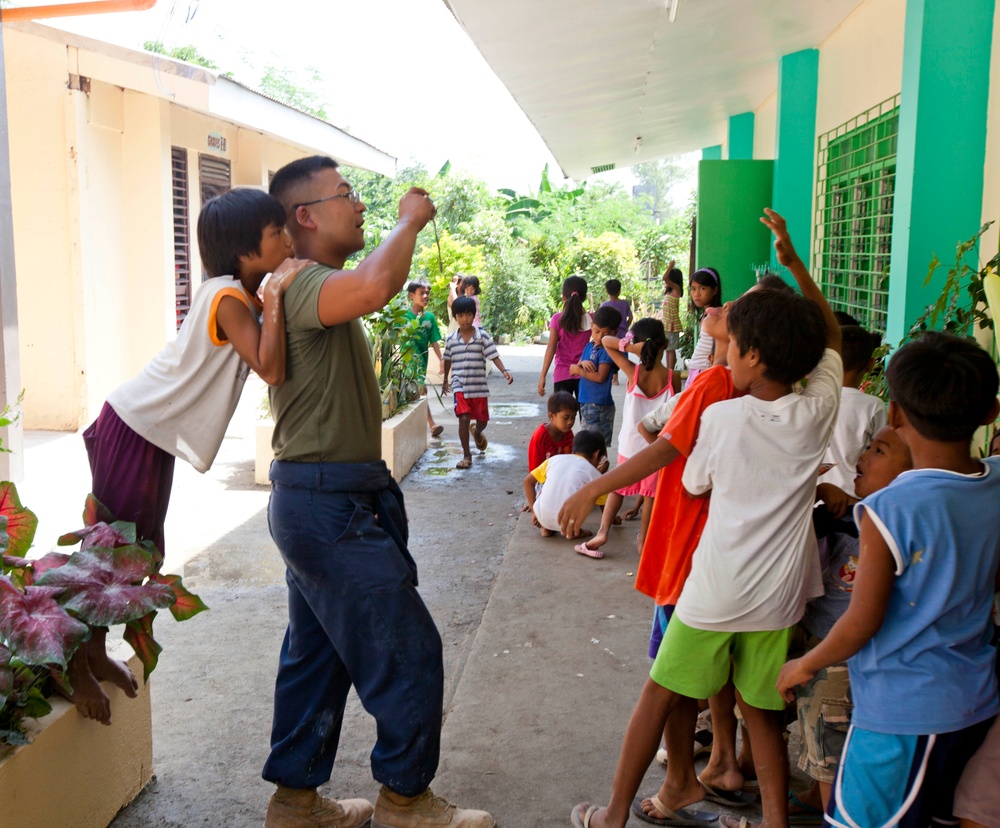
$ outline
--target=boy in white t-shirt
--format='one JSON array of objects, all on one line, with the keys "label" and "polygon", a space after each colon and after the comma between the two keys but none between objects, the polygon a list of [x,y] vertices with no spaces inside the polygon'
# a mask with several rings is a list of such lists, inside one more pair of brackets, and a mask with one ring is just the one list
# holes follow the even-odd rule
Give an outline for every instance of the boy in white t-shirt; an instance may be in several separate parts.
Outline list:
[{"label": "boy in white t-shirt", "polygon": [[845,514],[848,507],[857,501],[854,486],[857,462],[877,431],[887,424],[886,406],[881,399],[860,390],[861,382],[872,366],[877,337],[858,325],[843,325],[841,329],[844,373],[839,414],[829,446],[824,457],[824,464],[830,464],[831,468],[820,479],[817,495],[826,505],[827,509],[838,518]]},{"label": "boy in white t-shirt", "polygon": [[598,468],[606,458],[606,444],[603,435],[599,431],[583,429],[574,436],[572,454],[551,456],[524,478],[524,489],[527,502],[522,511],[531,511],[533,525],[539,527],[543,538],[560,533],[558,515],[565,501],[585,485],[601,476],[602,471]]},{"label": "boy in white t-shirt", "polygon": [[[574,826],[625,828],[630,808],[647,821],[663,818],[669,824],[693,824],[683,808],[706,797],[708,792],[693,775],[680,787],[643,801],[633,798],[655,753],[668,716],[692,720],[697,716],[697,699],[713,697],[732,678],[750,735],[759,776],[765,825],[787,825],[788,762],[783,735],[785,702],[774,686],[794,628],[808,600],[824,592],[811,516],[818,469],[836,420],[842,377],[840,329],[829,306],[793,248],[781,217],[768,209],[762,221],[774,231],[778,260],[792,273],[803,295],[768,289],[749,292],[729,306],[727,324],[730,333],[728,361],[734,385],[746,396],[715,403],[703,412],[698,441],[687,462],[682,482],[693,496],[712,495],[712,506],[688,577],[628,727],[613,782],[611,802],[605,810],[586,802],[576,806],[571,816]],[[804,393],[794,394],[793,383],[812,372]]]}]

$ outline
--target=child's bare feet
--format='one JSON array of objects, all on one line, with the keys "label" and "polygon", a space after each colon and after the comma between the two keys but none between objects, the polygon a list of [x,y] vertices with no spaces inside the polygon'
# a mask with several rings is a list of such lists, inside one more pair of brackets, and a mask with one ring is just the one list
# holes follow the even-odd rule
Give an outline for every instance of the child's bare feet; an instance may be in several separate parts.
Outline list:
[{"label": "child's bare feet", "polygon": [[550,537],[557,533],[544,527],[540,527],[540,533],[541,537]]},{"label": "child's bare feet", "polygon": [[110,700],[91,671],[89,665],[85,643],[74,655],[67,666],[67,674],[72,690],[72,694],[66,694],[59,684],[55,684],[56,690],[74,703],[80,714],[106,725],[111,725]]},{"label": "child's bare feet", "polygon": [[[599,528],[597,533],[585,544],[591,549],[595,550],[607,543],[608,539],[607,533]],[[585,537],[582,533],[578,536]]]},{"label": "child's bare feet", "polygon": [[[701,801],[705,798],[705,791],[695,777],[691,777],[691,783],[682,789],[677,789],[669,785],[666,778],[656,796],[661,805],[675,812],[691,804]],[[671,815],[658,810],[651,798],[642,800],[642,808],[645,813],[657,819],[671,819]]]},{"label": "child's bare feet", "polygon": [[91,672],[98,681],[108,681],[119,688],[130,698],[135,698],[138,690],[138,682],[128,665],[122,661],[111,659],[104,653],[96,659],[92,654],[88,654],[88,660]]}]

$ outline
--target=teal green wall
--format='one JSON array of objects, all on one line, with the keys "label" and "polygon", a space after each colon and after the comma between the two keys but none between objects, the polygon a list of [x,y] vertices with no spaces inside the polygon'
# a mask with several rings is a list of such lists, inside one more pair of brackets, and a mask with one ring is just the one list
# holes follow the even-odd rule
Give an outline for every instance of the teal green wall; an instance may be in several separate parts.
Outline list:
[{"label": "teal green wall", "polygon": [[722,160],[722,148],[721,144],[708,147],[702,149],[702,160]]},{"label": "teal green wall", "polygon": [[719,161],[703,160],[698,165],[698,194],[696,240],[696,267],[710,266],[718,270],[722,281],[724,302],[734,299],[756,282],[751,267],[769,261],[770,232],[759,220],[764,207],[770,205],[773,185],[773,161],[733,160]]},{"label": "teal green wall", "polygon": [[[816,168],[816,117],[819,53],[817,49],[808,49],[786,55],[779,59],[778,74],[774,176],[771,206],[786,219],[789,232],[796,249],[807,264],[811,263],[811,243],[814,207],[812,199],[813,182]],[[770,258],[774,269],[779,270],[772,247]]]},{"label": "teal green wall", "polygon": [[992,27],[995,0],[908,0],[906,7],[901,98],[890,273],[887,342],[894,344],[903,337],[912,323],[939,294],[944,277],[942,273],[926,288],[923,284],[933,254],[945,263],[953,262],[957,242],[971,237],[980,225],[981,218]]},{"label": "teal green wall", "polygon": [[733,160],[749,160],[753,158],[754,131],[754,112],[746,112],[729,117],[728,140],[728,159]]}]

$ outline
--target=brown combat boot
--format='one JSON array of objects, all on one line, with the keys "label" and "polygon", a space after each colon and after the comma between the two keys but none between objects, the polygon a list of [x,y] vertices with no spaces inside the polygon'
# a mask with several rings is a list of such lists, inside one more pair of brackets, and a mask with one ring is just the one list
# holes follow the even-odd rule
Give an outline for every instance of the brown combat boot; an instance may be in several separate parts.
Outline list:
[{"label": "brown combat boot", "polygon": [[279,786],[269,802],[263,828],[366,828],[370,827],[373,808],[371,803],[363,799],[351,799],[338,801],[320,796],[315,789],[296,789]]},{"label": "brown combat boot", "polygon": [[429,788],[416,797],[406,797],[396,794],[383,785],[376,800],[373,822],[373,828],[496,828],[496,823],[490,814],[484,811],[461,809],[441,797],[434,795]]}]

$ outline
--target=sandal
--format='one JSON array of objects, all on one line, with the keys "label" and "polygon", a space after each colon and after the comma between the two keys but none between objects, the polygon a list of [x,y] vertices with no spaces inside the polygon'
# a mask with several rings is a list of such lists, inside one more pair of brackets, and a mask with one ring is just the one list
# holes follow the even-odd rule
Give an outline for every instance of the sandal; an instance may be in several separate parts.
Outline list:
[{"label": "sandal", "polygon": [[487,437],[479,432],[476,425],[470,425],[470,432],[473,436],[476,447],[480,452],[484,452],[488,445]]},{"label": "sandal", "polygon": [[576,828],[590,828],[590,821],[593,816],[601,807],[588,803],[580,803],[571,811],[571,824]]},{"label": "sandal", "polygon": [[748,806],[756,802],[756,796],[742,790],[735,791],[715,789],[703,781],[699,775],[698,781],[706,792],[705,799],[725,806],[738,808]]},{"label": "sandal", "polygon": [[603,551],[599,548],[593,549],[588,546],[586,542],[583,542],[574,546],[574,550],[580,554],[596,559],[600,559],[603,558]]},{"label": "sandal", "polygon": [[789,790],[788,795],[788,819],[790,825],[822,825],[824,813],[823,811],[802,801],[793,790]]},{"label": "sandal", "polygon": [[434,439],[440,437],[444,430],[443,425],[435,425],[431,431],[431,435]]},{"label": "sandal", "polygon": [[662,826],[707,826],[715,824],[719,818],[718,814],[684,808],[676,812],[665,806],[656,794],[648,798],[654,809],[665,816],[661,817],[653,817],[642,809],[643,798],[637,797],[633,800],[631,811],[639,819],[650,824]]},{"label": "sandal", "polygon": [[472,467],[472,459],[469,457],[463,457],[456,465],[456,469],[468,469]]}]

